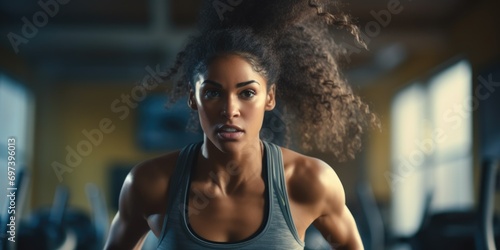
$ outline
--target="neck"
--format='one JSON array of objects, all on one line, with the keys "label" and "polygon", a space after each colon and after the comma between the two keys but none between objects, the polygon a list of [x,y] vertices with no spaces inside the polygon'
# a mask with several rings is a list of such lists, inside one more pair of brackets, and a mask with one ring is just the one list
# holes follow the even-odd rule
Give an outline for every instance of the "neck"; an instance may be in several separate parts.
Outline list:
[{"label": "neck", "polygon": [[197,179],[203,181],[208,181],[218,187],[224,193],[230,193],[245,185],[261,179],[262,170],[263,144],[259,139],[254,142],[247,144],[243,149],[236,152],[223,152],[214,145],[207,139],[204,140],[198,159],[198,169],[195,171]]}]

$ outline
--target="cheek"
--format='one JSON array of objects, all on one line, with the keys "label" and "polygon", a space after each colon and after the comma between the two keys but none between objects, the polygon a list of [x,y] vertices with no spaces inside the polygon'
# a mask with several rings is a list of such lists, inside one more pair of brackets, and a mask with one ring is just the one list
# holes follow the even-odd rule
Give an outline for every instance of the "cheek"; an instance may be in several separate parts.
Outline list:
[{"label": "cheek", "polygon": [[214,122],[214,118],[208,114],[207,114],[202,110],[198,110],[198,113],[199,123],[204,133],[209,133],[212,127]]},{"label": "cheek", "polygon": [[264,117],[265,109],[265,104],[261,102],[260,102],[249,105],[245,106],[244,106],[241,111],[243,116],[247,123],[261,124]]},{"label": "cheek", "polygon": [[198,108],[199,119],[200,117],[200,122],[203,123],[203,122],[207,123],[214,119],[215,119],[214,109],[209,107],[204,106],[200,106],[199,110]]},{"label": "cheek", "polygon": [[208,132],[208,131],[212,129],[215,124],[220,122],[221,115],[220,112],[220,108],[218,108],[216,104],[202,101],[203,102],[198,102],[198,109],[197,111],[199,119],[200,124],[203,130]]},{"label": "cheek", "polygon": [[258,117],[263,116],[264,110],[264,106],[259,104],[260,105],[253,105],[246,110],[244,110],[244,112],[252,115],[252,117]]}]

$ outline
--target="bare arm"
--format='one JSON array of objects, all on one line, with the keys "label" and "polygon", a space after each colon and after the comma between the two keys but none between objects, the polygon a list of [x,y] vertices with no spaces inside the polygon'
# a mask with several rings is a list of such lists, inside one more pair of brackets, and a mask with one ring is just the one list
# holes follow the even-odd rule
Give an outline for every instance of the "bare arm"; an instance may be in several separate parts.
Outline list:
[{"label": "bare arm", "polygon": [[124,183],[121,191],[119,205],[119,210],[113,220],[105,247],[105,249],[141,249],[142,244],[149,229],[146,219],[142,216],[143,212],[140,206],[138,206],[141,202],[138,196],[137,180],[134,180],[132,172],[127,178]]},{"label": "bare arm", "polygon": [[321,232],[323,236],[331,246],[335,249],[364,249],[362,243],[361,239],[354,220],[348,208],[345,205],[341,212],[336,214],[323,215],[314,221],[314,226]]},{"label": "bare arm", "polygon": [[170,153],[144,162],[136,166],[129,174],[124,182],[120,195],[119,206],[119,210],[112,223],[110,232],[104,249],[140,249],[150,229],[159,237],[163,220],[158,221],[150,220],[148,223],[148,218],[156,214],[158,218],[163,218],[166,210],[166,204],[169,178],[175,166],[177,160],[178,152]]},{"label": "bare arm", "polygon": [[345,204],[345,196],[343,187],[336,173],[325,163],[324,170],[320,181],[325,189],[323,203],[321,207],[321,214],[312,224],[321,232],[323,236],[334,249],[364,249],[355,221],[351,213]]},{"label": "bare arm", "polygon": [[147,230],[140,230],[140,227],[135,227],[133,221],[132,223],[126,219],[123,219],[119,212],[118,212],[114,218],[111,226],[110,233],[108,239],[106,243],[105,249],[141,249],[146,236]]}]

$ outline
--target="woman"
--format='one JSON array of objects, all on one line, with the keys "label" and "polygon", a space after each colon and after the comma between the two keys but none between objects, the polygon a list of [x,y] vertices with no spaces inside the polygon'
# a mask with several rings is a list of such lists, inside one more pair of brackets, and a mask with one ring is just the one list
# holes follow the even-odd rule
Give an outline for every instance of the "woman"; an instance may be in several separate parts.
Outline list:
[{"label": "woman", "polygon": [[180,79],[171,91],[173,101],[187,93],[189,107],[197,112],[199,121],[204,133],[203,141],[139,164],[131,172],[125,181],[121,192],[119,210],[113,222],[106,249],[139,249],[149,229],[159,238],[158,249],[304,249],[305,230],[312,224],[319,230],[332,247],[340,249],[363,249],[353,217],[346,206],[342,184],[332,168],[322,161],[261,140],[259,134],[262,127],[265,111],[274,110],[277,100],[283,102],[287,132],[300,135],[301,146],[305,149],[315,149],[332,152],[339,160],[352,157],[359,148],[363,127],[371,123],[376,124],[375,118],[366,105],[359,100],[340,76],[337,67],[336,54],[328,50],[338,48],[328,37],[329,24],[347,26],[356,34],[356,28],[349,23],[345,15],[322,12],[329,6],[305,1],[242,1],[221,21],[214,20],[221,16],[207,4],[203,7],[199,36],[191,39],[184,51],[180,53],[169,76],[178,75]]}]

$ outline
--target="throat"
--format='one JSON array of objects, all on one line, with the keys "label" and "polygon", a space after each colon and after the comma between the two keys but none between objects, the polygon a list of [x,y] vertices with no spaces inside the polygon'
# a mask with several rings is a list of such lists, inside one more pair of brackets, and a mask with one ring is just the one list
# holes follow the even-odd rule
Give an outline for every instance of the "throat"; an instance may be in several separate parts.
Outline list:
[{"label": "throat", "polygon": [[228,152],[218,148],[217,146],[207,139],[205,137],[205,142],[201,146],[200,154],[198,156],[198,162],[203,163],[207,167],[216,168],[220,168],[235,171],[234,168],[245,167],[246,164],[250,163],[254,163],[256,159],[262,159],[264,154],[264,146],[261,140],[245,144],[241,149],[242,150]]},{"label": "throat", "polygon": [[205,183],[205,188],[213,189],[224,196],[228,196],[246,190],[249,186],[256,185],[259,181],[262,182],[263,177],[263,168],[265,167],[264,154],[264,149],[261,141],[257,150],[248,151],[244,154],[241,154],[239,158],[227,157],[227,155],[205,155],[203,152],[198,156],[197,163],[192,172],[191,181],[195,183]]}]

